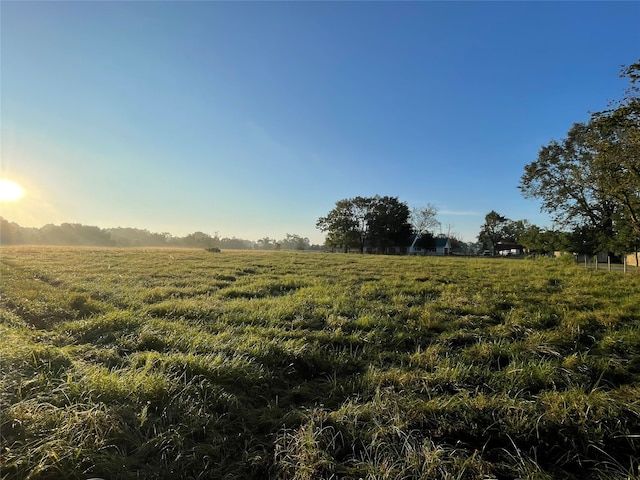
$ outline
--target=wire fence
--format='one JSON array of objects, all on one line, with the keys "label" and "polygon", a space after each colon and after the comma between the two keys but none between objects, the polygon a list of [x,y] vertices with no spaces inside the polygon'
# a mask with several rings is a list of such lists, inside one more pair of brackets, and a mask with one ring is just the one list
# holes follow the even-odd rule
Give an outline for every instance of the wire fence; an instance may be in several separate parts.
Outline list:
[{"label": "wire fence", "polygon": [[606,261],[603,262],[597,255],[580,255],[576,257],[576,263],[589,269],[608,271],[621,271],[625,273],[629,272],[636,273],[640,273],[640,268],[633,264],[629,264],[626,256],[622,256],[622,263],[613,262],[611,256],[608,256]]}]

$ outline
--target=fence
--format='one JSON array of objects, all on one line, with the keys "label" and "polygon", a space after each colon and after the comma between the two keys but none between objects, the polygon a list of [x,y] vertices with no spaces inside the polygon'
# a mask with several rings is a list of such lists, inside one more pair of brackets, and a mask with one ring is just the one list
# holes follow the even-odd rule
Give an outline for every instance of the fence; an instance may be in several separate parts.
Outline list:
[{"label": "fence", "polygon": [[630,271],[639,273],[640,269],[634,265],[629,265],[627,256],[622,256],[623,262],[622,264],[611,262],[611,257],[607,255],[607,261],[605,262],[600,261],[598,255],[588,256],[590,255],[576,255],[576,263],[582,265],[586,268],[592,268],[596,270],[621,271],[626,272]]}]

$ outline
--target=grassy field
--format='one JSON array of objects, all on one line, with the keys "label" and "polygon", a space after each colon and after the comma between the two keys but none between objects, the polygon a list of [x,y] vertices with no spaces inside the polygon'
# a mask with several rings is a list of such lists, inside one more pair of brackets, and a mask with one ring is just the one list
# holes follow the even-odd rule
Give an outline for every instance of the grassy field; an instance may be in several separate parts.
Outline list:
[{"label": "grassy field", "polygon": [[308,253],[171,250],[5,247],[0,250],[0,372],[0,474],[3,479],[244,479],[638,479],[640,458],[640,275],[587,270],[561,260],[533,260],[393,257]]}]

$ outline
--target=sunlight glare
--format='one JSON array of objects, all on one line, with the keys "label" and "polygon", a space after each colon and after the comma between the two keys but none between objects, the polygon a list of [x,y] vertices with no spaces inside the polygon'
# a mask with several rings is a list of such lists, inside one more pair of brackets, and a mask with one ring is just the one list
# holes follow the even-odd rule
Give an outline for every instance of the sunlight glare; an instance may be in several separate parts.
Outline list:
[{"label": "sunlight glare", "polygon": [[18,200],[24,196],[24,189],[17,183],[11,180],[7,179],[0,179],[0,202],[9,202]]}]

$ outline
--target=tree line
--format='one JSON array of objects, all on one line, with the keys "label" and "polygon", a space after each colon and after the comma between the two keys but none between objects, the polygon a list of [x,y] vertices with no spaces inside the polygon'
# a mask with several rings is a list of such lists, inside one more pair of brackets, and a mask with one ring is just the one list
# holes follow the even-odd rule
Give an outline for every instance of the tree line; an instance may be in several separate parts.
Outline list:
[{"label": "tree line", "polygon": [[478,239],[483,249],[489,250],[494,254],[498,253],[497,249],[502,245],[522,246],[530,254],[551,254],[557,251],[580,253],[592,253],[591,247],[584,244],[582,238],[576,236],[571,232],[566,232],[552,229],[548,229],[532,224],[527,219],[512,220],[493,210],[485,216],[485,222],[481,228]]},{"label": "tree line", "polygon": [[[639,251],[640,241],[640,61],[622,69],[621,77],[629,79],[629,86],[622,99],[611,104],[611,108],[591,114],[588,123],[575,123],[562,141],[553,140],[539,151],[537,160],[526,165],[518,187],[525,198],[542,200],[541,210],[552,215],[554,228],[542,228],[523,220],[512,220],[494,211],[488,213],[477,238],[479,243],[464,244],[451,235],[453,242],[464,245],[465,253],[474,253],[481,249],[490,249],[495,254],[499,245],[507,243],[521,245],[531,252],[546,253],[561,251],[588,254],[607,252],[620,255]],[[339,200],[327,215],[317,220],[316,227],[326,233],[326,247],[344,251],[373,249],[382,253],[399,246],[406,247],[414,237],[423,248],[433,242],[435,227],[439,225],[436,216],[437,210],[432,206],[410,210],[407,204],[394,197],[376,195],[372,197],[356,197]]]},{"label": "tree line", "polygon": [[59,245],[82,246],[127,247],[173,247],[198,248],[290,250],[312,250],[322,248],[317,245],[311,245],[309,239],[295,234],[287,234],[285,238],[277,240],[266,237],[261,239],[256,242],[234,237],[230,238],[220,237],[217,233],[213,236],[202,232],[195,232],[182,237],[174,236],[169,233],[154,233],[144,229],[119,227],[102,229],[98,227],[71,223],[63,223],[59,225],[49,224],[39,228],[24,227],[0,217],[0,245]]}]

